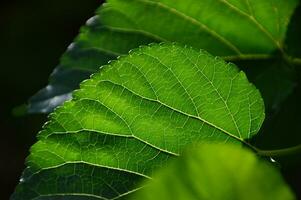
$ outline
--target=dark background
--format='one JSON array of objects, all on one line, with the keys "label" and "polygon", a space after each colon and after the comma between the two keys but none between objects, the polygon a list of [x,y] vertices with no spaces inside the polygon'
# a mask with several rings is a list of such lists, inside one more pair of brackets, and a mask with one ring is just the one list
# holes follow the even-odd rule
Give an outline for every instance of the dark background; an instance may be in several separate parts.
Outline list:
[{"label": "dark background", "polygon": [[19,117],[14,117],[11,113],[13,108],[24,103],[37,91],[47,84],[49,75],[58,63],[60,57],[67,47],[78,33],[80,26],[84,24],[87,19],[93,16],[95,10],[100,4],[100,0],[9,0],[2,0],[0,4],[0,82],[0,135],[0,199],[7,200],[13,191],[25,166],[24,161],[29,152],[29,148],[36,140],[35,136],[47,118],[43,115],[34,115]]}]

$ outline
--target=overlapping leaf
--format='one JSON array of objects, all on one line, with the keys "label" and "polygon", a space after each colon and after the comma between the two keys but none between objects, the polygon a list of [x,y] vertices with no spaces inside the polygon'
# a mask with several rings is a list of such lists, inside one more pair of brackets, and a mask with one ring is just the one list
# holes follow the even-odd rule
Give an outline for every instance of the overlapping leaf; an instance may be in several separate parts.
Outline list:
[{"label": "overlapping leaf", "polygon": [[170,200],[182,200],[186,199],[193,200],[211,199],[218,200],[231,200],[235,199],[244,200],[264,200],[268,199],[279,200],[291,200],[295,199],[289,188],[283,180],[279,172],[269,164],[259,159],[251,152],[245,149],[238,148],[230,145],[207,145],[199,146],[189,151],[181,158],[162,170],[159,174],[155,175],[154,181],[150,182],[146,187],[135,194],[131,199],[140,200],[155,200],[159,199]]},{"label": "overlapping leaf", "polygon": [[81,29],[81,33],[63,56],[60,64],[51,77],[49,85],[31,99],[28,112],[48,112],[65,100],[70,98],[70,92],[77,88],[80,81],[86,78],[100,66],[119,55],[125,54],[130,50],[141,45],[161,41],[174,41],[208,51],[214,55],[222,56],[226,59],[258,59],[270,57],[274,51],[283,50],[286,30],[291,16],[299,0],[276,1],[272,0],[236,0],[219,0],[215,1],[207,0],[175,0],[134,0],[130,1],[118,0],[108,0],[97,12],[96,16],[87,21],[87,25]]},{"label": "overlapping leaf", "polygon": [[239,71],[235,65],[225,63],[222,59],[214,57],[203,51],[199,52],[191,48],[183,47],[173,44],[163,44],[144,47],[131,52],[129,56],[123,57],[102,68],[101,73],[97,73],[90,79],[81,84],[81,89],[75,92],[73,100],[66,103],[52,114],[51,118],[39,135],[39,140],[32,148],[27,164],[28,166],[12,199],[46,199],[53,198],[84,199],[116,199],[124,197],[138,189],[137,182],[151,177],[154,170],[164,165],[171,158],[180,154],[186,145],[195,142],[233,143],[241,142],[257,133],[263,121],[264,115],[264,109],[263,102],[257,89],[249,83],[244,73]]}]

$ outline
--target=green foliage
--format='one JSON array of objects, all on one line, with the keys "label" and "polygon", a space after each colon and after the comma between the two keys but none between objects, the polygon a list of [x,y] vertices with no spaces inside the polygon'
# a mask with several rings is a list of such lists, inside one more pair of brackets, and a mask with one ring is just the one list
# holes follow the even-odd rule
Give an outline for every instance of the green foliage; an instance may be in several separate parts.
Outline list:
[{"label": "green foliage", "polygon": [[[75,92],[73,100],[66,103],[52,114],[51,118],[39,135],[39,141],[31,148],[31,154],[28,159],[28,168],[23,177],[23,181],[17,189],[15,200],[28,194],[28,198],[68,194],[80,196],[93,195],[102,198],[117,198],[137,189],[135,184],[139,179],[151,177],[154,170],[160,166],[164,166],[169,159],[180,154],[185,146],[193,142],[220,142],[236,143],[250,137],[258,132],[264,117],[264,109],[263,102],[258,91],[248,81],[244,73],[239,71],[235,65],[226,63],[221,59],[214,57],[203,51],[199,52],[191,48],[181,47],[174,44],[149,45],[132,51],[129,56],[123,57],[102,68],[101,73],[94,74],[92,78],[81,84],[81,89]],[[75,173],[72,169],[80,168]],[[74,173],[74,177],[69,173]]]},{"label": "green foliage", "polygon": [[[291,94],[295,94],[298,81],[297,67],[301,62],[298,46],[293,42],[300,31],[298,27],[297,0],[278,1],[272,0],[220,0],[216,1],[202,0],[173,1],[169,0],[110,0],[98,9],[96,16],[88,20],[73,44],[69,46],[51,77],[49,85],[30,100],[29,112],[48,112],[67,99],[72,99],[55,110],[39,135],[37,143],[33,145],[27,161],[27,166],[12,199],[127,199],[140,190],[141,184],[152,178],[157,169],[165,168],[156,181],[140,193],[142,199],[150,194],[164,195],[165,199],[192,199],[191,195],[196,195],[202,199],[264,199],[294,199],[292,194],[273,167],[240,146],[246,146],[261,156],[276,156],[300,149],[299,137],[291,136],[294,145],[299,145],[285,150],[268,151],[260,150],[255,144],[262,146],[270,146],[269,142],[278,136],[279,131],[291,130],[283,125],[283,118],[278,118],[277,113],[284,113],[281,106]],[[172,165],[166,165],[170,161],[181,155],[186,146],[193,143],[203,143],[200,149]],[[71,94],[74,89],[93,72],[91,78],[81,83],[80,89]],[[267,109],[267,123],[260,129],[265,118],[264,101]],[[253,81],[263,95],[249,82],[245,74],[240,69],[245,71],[249,79]],[[240,68],[235,65],[224,61],[234,61]],[[229,143],[235,146],[227,146],[220,143]],[[155,42],[165,42],[138,47]],[[109,61],[118,57],[118,59],[105,65]],[[296,109],[295,103],[289,108]]]},{"label": "green foliage", "polygon": [[133,48],[153,42],[176,42],[191,46],[197,49],[203,49],[216,56],[221,56],[227,60],[258,60],[270,58],[278,51],[283,53],[285,45],[285,35],[290,18],[299,0],[276,1],[272,0],[254,0],[250,1],[240,0],[232,1],[220,0],[216,1],[204,0],[176,0],[135,0],[131,1],[117,0],[108,0],[97,12],[96,16],[88,20],[86,25],[81,29],[81,33],[71,45],[61,59],[60,64],[51,76],[49,85],[31,99],[28,111],[32,113],[41,112],[49,112],[55,107],[71,97],[70,93],[78,87],[79,83],[104,64],[120,55],[124,55]]},{"label": "green foliage", "polygon": [[246,149],[230,145],[212,145],[206,144],[189,149],[184,156],[175,161],[155,175],[153,182],[142,184],[146,186],[135,194],[131,199],[140,200],[155,200],[159,199],[170,200],[182,200],[186,199],[193,200],[207,199],[222,200],[265,200],[269,199],[274,200],[290,200],[295,199],[289,188],[284,182],[279,172],[269,163],[257,158],[255,154]]}]

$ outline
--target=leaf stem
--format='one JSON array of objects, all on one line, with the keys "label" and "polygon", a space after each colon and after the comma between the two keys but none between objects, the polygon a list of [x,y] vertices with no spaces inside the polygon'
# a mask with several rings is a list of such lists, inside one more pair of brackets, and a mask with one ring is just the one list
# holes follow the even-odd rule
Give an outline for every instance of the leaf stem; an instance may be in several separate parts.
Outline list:
[{"label": "leaf stem", "polygon": [[273,156],[278,157],[282,156],[295,154],[300,153],[301,153],[301,144],[299,145],[298,145],[291,147],[281,149],[269,150],[262,150],[257,148],[253,146],[252,148],[255,150],[258,155],[265,156]]}]

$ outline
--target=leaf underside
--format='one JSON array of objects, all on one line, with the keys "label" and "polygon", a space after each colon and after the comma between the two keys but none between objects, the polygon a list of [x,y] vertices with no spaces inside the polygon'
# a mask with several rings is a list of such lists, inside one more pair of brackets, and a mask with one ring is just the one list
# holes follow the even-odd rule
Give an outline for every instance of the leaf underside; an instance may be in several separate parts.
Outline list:
[{"label": "leaf underside", "polygon": [[225,60],[259,59],[270,57],[274,51],[283,50],[286,30],[291,16],[299,0],[276,1],[272,0],[234,0],[219,0],[215,1],[207,0],[175,0],[134,0],[130,1],[118,0],[108,0],[97,12],[96,16],[88,20],[86,25],[81,30],[80,34],[68,48],[55,72],[51,76],[49,85],[31,98],[28,111],[30,113],[49,112],[66,100],[71,98],[70,93],[77,88],[78,84],[101,66],[120,55],[124,55],[133,48],[153,42],[177,42],[200,49],[204,49],[213,55],[222,56]]},{"label": "leaf underside", "polygon": [[32,148],[27,162],[28,166],[12,199],[30,199],[34,198],[43,199],[65,195],[71,198],[82,198],[115,199],[123,197],[137,190],[137,182],[151,177],[154,170],[165,165],[167,161],[180,154],[186,145],[194,142],[205,143],[234,143],[241,142],[257,133],[264,119],[264,106],[258,90],[248,81],[244,73],[239,71],[234,64],[226,63],[222,59],[214,57],[203,51],[197,51],[191,48],[183,47],[173,44],[156,44],[135,49],[129,55],[102,67],[101,72],[94,74],[92,78],[82,83],[80,89],[73,94],[73,99],[57,109],[51,116],[49,121],[39,135],[39,140]]}]

